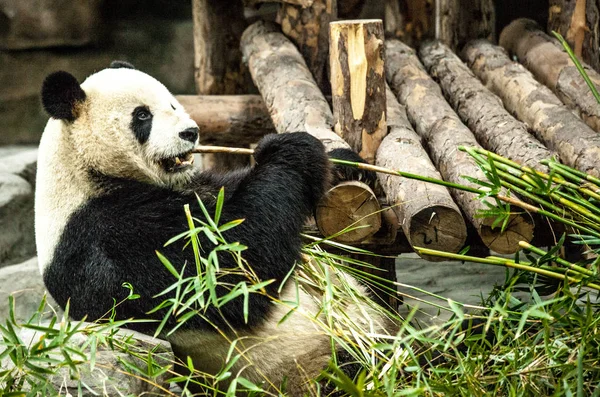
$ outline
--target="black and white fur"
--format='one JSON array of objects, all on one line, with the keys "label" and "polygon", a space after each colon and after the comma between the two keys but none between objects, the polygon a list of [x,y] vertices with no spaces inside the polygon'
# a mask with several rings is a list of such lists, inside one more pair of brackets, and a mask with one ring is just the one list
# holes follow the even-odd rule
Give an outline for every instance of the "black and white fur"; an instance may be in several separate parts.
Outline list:
[{"label": "black and white fur", "polygon": [[[256,166],[227,174],[199,172],[187,160],[198,139],[198,128],[171,93],[158,81],[124,63],[113,63],[112,67],[93,74],[80,85],[70,73],[57,72],[47,76],[42,89],[42,104],[51,117],[42,136],[39,153],[35,209],[36,233],[40,269],[49,292],[63,308],[69,299],[71,317],[93,320],[106,316],[115,301],[120,302],[129,294],[123,283],[131,283],[141,299],[124,301],[117,309],[117,318],[162,319],[164,312],[147,313],[166,297],[152,298],[176,281],[155,256],[158,249],[179,269],[186,263],[185,276],[194,275],[192,250],[176,243],[163,248],[165,242],[188,228],[183,208],[188,203],[195,217],[203,218],[197,204],[196,193],[212,214],[219,189],[225,187],[225,201],[220,222],[245,219],[240,225],[225,232],[225,239],[249,246],[243,255],[260,280],[277,280],[266,289],[274,297],[281,281],[301,258],[301,228],[328,187],[333,172],[321,142],[306,133],[271,135],[261,140],[255,151]],[[250,294],[248,322],[244,322],[242,298],[232,301],[217,311],[212,309],[205,314],[212,325],[199,317],[192,318],[169,339],[177,356],[192,357],[196,369],[215,374],[222,367],[230,345],[213,325],[226,332],[232,325],[247,355],[232,368],[259,385],[268,379],[276,385],[287,378],[287,391],[294,396],[305,390],[305,382],[326,366],[331,354],[330,340],[307,318],[319,312],[319,298],[301,288],[298,295],[302,309],[278,325],[290,308],[274,304],[261,294]],[[348,303],[347,312],[376,332],[383,332],[385,320],[377,315],[364,316],[370,310]],[[296,284],[289,281],[279,295],[282,300],[296,301]],[[130,328],[153,334],[157,323],[135,323]],[[221,268],[235,267],[231,257],[223,255],[219,258]],[[224,281],[235,284],[242,279],[229,274]],[[212,243],[205,239],[200,242],[206,251],[211,251]],[[174,157],[185,160],[175,166]]]}]

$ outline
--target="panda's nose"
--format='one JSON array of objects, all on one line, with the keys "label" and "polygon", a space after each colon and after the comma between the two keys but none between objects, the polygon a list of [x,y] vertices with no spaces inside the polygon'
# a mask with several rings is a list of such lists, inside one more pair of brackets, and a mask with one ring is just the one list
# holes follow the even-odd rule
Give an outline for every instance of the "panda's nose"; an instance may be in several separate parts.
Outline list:
[{"label": "panda's nose", "polygon": [[179,135],[181,139],[194,143],[195,143],[198,138],[199,133],[199,129],[196,127],[191,127],[180,132]]}]

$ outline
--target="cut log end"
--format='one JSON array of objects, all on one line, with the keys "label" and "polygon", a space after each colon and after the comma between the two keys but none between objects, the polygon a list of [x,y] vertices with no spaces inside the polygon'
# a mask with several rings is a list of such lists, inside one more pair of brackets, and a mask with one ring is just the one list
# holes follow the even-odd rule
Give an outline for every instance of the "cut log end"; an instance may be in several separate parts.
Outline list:
[{"label": "cut log end", "polygon": [[346,243],[358,243],[374,235],[381,228],[381,220],[380,205],[373,191],[365,183],[354,181],[347,181],[334,186],[317,206],[316,215],[316,223],[321,233],[335,241]]},{"label": "cut log end", "polygon": [[516,252],[520,249],[519,245],[519,241],[525,241],[529,242],[533,239],[534,227],[533,223],[525,217],[517,214],[513,214],[509,218],[505,231],[501,233],[501,229],[499,225],[494,228],[491,227],[495,219],[490,217],[483,220],[483,224],[481,226],[480,235],[485,245],[495,252],[502,254],[511,254]]},{"label": "cut log end", "polygon": [[[410,223],[404,227],[405,233],[411,245],[449,252],[458,252],[464,245],[466,240],[467,234],[466,226],[460,212],[455,208],[445,206],[435,205],[436,206],[427,207],[418,212],[410,218]],[[423,255],[422,257],[430,261],[440,261],[445,258],[434,257]]]}]

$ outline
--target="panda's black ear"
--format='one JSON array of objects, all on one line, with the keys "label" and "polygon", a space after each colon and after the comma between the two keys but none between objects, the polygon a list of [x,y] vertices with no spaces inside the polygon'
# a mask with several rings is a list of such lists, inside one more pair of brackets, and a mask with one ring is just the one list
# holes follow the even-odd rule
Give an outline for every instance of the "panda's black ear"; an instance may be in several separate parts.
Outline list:
[{"label": "panda's black ear", "polygon": [[85,101],[86,95],[76,78],[68,72],[58,71],[47,76],[43,83],[41,95],[43,107],[52,118],[70,121],[74,121],[78,115],[78,105]]},{"label": "panda's black ear", "polygon": [[111,68],[115,69],[122,68],[135,69],[135,68],[130,62],[116,60],[111,62],[110,67]]}]

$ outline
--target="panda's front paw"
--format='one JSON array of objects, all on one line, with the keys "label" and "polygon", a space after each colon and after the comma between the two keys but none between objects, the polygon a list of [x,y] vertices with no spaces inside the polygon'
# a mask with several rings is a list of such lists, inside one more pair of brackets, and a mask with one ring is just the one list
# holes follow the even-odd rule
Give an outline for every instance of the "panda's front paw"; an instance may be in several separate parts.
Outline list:
[{"label": "panda's front paw", "polygon": [[[355,167],[339,164],[335,164],[333,168],[333,179],[334,184],[344,181],[362,181],[372,187],[374,186],[376,179],[376,173],[372,171],[364,170]],[[339,148],[328,152],[328,156],[333,159],[337,159],[342,160],[367,164],[366,161],[356,153],[349,149]]]},{"label": "panda's front paw", "polygon": [[318,139],[307,133],[303,132],[297,132],[293,133],[269,134],[262,138],[255,149],[254,154],[255,159],[258,164],[263,164],[275,161],[279,164],[286,164],[301,168],[310,167],[312,163],[316,162],[316,165],[327,163],[327,158],[323,145]]},{"label": "panda's front paw", "polygon": [[296,133],[273,134],[265,136],[258,144],[255,150],[254,155],[258,167],[275,167],[293,174],[298,183],[302,183],[302,190],[308,193],[310,201],[314,204],[323,196],[330,185],[331,173],[331,163],[323,145],[318,139],[305,132],[294,132]]}]

